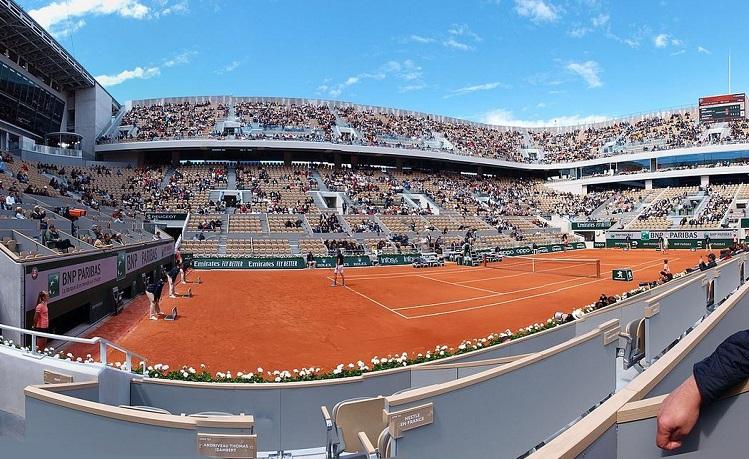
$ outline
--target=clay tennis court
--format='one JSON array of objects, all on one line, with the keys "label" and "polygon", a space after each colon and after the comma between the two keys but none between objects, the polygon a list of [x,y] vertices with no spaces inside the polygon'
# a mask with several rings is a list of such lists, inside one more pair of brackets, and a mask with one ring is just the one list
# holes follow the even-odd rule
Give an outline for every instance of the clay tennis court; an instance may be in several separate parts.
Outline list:
[{"label": "clay tennis court", "polygon": [[[437,345],[457,346],[461,340],[484,337],[490,333],[516,329],[548,319],[557,311],[567,312],[596,301],[601,294],[614,295],[635,288],[639,282],[657,279],[665,255],[655,251],[624,251],[616,249],[593,249],[535,256],[541,259],[600,259],[601,278],[589,277],[591,267],[586,261],[550,264],[549,272],[525,272],[515,270],[457,266],[453,262],[441,267],[416,269],[409,266],[346,269],[346,287],[331,287],[332,270],[192,271],[187,278],[202,278],[203,284],[190,284],[194,297],[169,299],[166,290],[162,298],[162,312],[178,307],[179,319],[173,322],[147,320],[147,300],[143,296],[131,303],[123,313],[108,320],[87,335],[109,338],[128,349],[146,356],[150,363],[160,362],[173,367],[206,365],[210,371],[254,372],[258,366],[268,371],[316,366],[327,368],[389,354],[425,352]],[[667,254],[673,273],[696,265],[700,254],[685,250],[672,250]],[[628,266],[634,273],[634,281],[624,282],[611,280],[611,269]],[[73,352],[81,356],[95,350],[76,347]],[[184,292],[188,286],[179,284],[176,291]]]}]

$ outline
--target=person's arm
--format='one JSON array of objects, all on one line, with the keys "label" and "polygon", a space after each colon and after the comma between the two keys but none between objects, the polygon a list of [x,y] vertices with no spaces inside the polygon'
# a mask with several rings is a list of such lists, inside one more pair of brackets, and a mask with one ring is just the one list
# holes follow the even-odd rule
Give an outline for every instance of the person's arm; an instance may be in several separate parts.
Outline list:
[{"label": "person's arm", "polygon": [[729,389],[749,377],[749,329],[734,334],[721,343],[711,355],[694,365],[692,375],[666,398],[662,404],[658,416],[658,427],[656,441],[658,447],[668,450],[672,450],[681,447],[682,439],[690,433],[699,418],[700,407],[709,405]]},{"label": "person's arm", "polygon": [[38,308],[35,308],[35,311],[33,321],[33,328],[37,328],[37,324],[39,323],[39,312]]}]

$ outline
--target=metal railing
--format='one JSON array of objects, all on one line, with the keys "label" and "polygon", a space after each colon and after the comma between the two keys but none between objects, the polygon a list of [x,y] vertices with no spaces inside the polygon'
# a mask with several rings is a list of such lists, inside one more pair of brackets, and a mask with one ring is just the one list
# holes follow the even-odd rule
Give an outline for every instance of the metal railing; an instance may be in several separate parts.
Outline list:
[{"label": "metal railing", "polygon": [[95,345],[99,345],[99,364],[107,365],[107,353],[110,348],[125,354],[125,363],[122,369],[129,372],[132,371],[132,367],[133,357],[140,359],[143,375],[147,374],[146,370],[147,366],[147,359],[143,356],[123,348],[108,340],[100,337],[88,338],[82,338],[41,332],[0,324],[0,331],[10,331],[20,333],[22,342],[24,342],[24,336],[31,336],[31,342],[30,350],[25,350],[25,346],[21,346],[21,349],[33,355],[45,355],[37,351],[37,338],[43,338],[81,344]]},{"label": "metal railing", "polygon": [[65,148],[55,147],[48,146],[35,144],[31,151],[44,154],[58,156],[62,156],[78,158],[82,158],[82,150],[69,149]]}]

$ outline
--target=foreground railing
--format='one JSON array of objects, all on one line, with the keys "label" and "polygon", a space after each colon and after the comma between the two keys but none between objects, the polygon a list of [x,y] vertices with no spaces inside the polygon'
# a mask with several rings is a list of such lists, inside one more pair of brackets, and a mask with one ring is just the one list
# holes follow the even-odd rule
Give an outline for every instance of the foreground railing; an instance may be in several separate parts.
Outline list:
[{"label": "foreground railing", "polygon": [[30,336],[31,340],[30,349],[26,350],[24,346],[20,348],[35,356],[42,356],[47,355],[43,352],[38,352],[37,343],[38,338],[42,338],[80,344],[99,345],[99,363],[107,366],[107,352],[111,349],[121,352],[125,355],[125,363],[121,368],[126,371],[132,371],[132,365],[133,357],[140,359],[140,366],[146,375],[147,359],[141,355],[128,350],[110,341],[100,337],[88,338],[83,338],[47,333],[0,324],[0,331],[10,331],[19,333],[21,336],[21,342],[25,342],[24,336]]}]

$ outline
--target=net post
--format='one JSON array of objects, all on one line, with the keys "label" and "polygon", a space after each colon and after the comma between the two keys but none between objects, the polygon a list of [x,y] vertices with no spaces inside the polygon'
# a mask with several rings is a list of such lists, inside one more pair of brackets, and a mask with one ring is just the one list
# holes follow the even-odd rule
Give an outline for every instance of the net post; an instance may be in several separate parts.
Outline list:
[{"label": "net post", "polygon": [[600,259],[596,259],[596,277],[599,278],[601,277],[601,261]]}]

